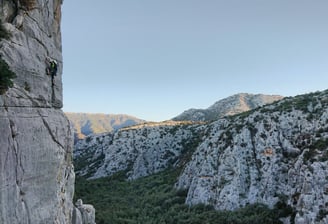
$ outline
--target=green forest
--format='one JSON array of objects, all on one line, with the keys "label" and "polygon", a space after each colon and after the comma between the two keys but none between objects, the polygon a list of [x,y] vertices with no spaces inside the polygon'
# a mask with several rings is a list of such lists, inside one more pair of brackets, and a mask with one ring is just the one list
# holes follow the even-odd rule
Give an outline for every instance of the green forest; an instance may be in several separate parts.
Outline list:
[{"label": "green forest", "polygon": [[96,210],[96,224],[105,224],[113,223],[122,224],[128,223],[157,224],[204,224],[209,223],[246,224],[264,223],[269,224],[281,223],[279,217],[290,215],[292,211],[281,204],[277,205],[274,209],[269,209],[267,206],[260,204],[249,205],[243,208],[233,211],[216,211],[212,206],[199,204],[191,207],[185,204],[187,194],[187,190],[175,190],[174,185],[180,171],[178,170],[169,169],[165,171],[146,177],[131,181],[127,181],[124,171],[114,175],[114,176],[92,180],[88,180],[81,178],[77,178],[76,182],[75,201],[80,198],[87,204],[93,204]]}]

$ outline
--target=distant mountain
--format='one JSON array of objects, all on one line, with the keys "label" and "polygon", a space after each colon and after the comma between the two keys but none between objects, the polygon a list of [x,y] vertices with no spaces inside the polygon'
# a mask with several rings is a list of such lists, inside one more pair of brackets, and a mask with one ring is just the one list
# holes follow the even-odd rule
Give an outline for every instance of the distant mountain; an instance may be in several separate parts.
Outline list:
[{"label": "distant mountain", "polygon": [[145,121],[132,116],[121,114],[108,114],[94,113],[96,114],[90,113],[76,113],[66,112],[65,114],[72,123],[75,130],[75,139],[83,139],[86,135],[101,133],[114,131],[119,129],[125,127],[145,122]]},{"label": "distant mountain", "polygon": [[240,93],[234,95],[218,101],[208,108],[206,109],[190,109],[175,117],[171,120],[180,121],[184,120],[195,121],[213,121],[228,115],[234,115],[243,112],[251,110],[264,105],[272,103],[283,98],[283,96],[277,95],[250,94],[244,93]]}]

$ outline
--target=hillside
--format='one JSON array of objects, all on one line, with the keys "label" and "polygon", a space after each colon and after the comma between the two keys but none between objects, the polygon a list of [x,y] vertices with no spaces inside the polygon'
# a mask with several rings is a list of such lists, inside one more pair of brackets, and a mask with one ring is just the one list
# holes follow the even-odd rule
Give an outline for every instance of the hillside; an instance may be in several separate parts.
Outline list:
[{"label": "hillside", "polygon": [[91,134],[95,134],[114,131],[119,129],[125,127],[137,124],[144,122],[145,121],[132,116],[121,114],[109,114],[93,113],[95,114],[89,113],[75,113],[65,112],[65,114],[72,123],[75,131],[75,139],[82,139],[86,136]]},{"label": "hillside", "polygon": [[234,115],[243,112],[251,110],[264,105],[272,103],[283,98],[283,97],[278,95],[274,95],[254,94],[240,93],[215,102],[214,104],[206,109],[190,109],[185,111],[181,114],[171,120],[179,120],[202,121],[213,121],[228,115]]},{"label": "hillside", "polygon": [[[328,223],[328,217],[328,183],[328,90],[325,91],[285,98],[280,101],[237,115],[226,117],[208,124],[193,123],[183,125],[144,127],[137,129],[125,129],[113,134],[106,134],[91,136],[78,143],[75,155],[75,162],[79,177],[87,177],[89,183],[94,183],[92,179],[105,178],[120,173],[122,178],[135,181],[142,177],[152,176],[168,169],[180,170],[174,182],[175,189],[185,192],[184,202],[191,207],[200,204],[210,205],[217,210],[234,210],[252,205],[263,204],[272,209],[281,209],[280,217],[284,217],[285,223]],[[87,195],[92,198],[92,193]]]}]

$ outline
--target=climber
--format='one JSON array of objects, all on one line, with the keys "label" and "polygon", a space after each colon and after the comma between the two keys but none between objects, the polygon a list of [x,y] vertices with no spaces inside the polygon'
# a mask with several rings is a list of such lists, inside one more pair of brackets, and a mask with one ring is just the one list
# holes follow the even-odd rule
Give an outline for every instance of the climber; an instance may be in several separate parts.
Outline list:
[{"label": "climber", "polygon": [[46,59],[47,67],[46,69],[47,75],[51,75],[52,81],[52,85],[54,85],[54,76],[58,75],[57,74],[57,64],[56,60],[53,60],[48,57]]},{"label": "climber", "polygon": [[57,70],[57,61],[55,60],[53,60],[48,57],[46,58],[47,68],[47,75],[56,76]]}]

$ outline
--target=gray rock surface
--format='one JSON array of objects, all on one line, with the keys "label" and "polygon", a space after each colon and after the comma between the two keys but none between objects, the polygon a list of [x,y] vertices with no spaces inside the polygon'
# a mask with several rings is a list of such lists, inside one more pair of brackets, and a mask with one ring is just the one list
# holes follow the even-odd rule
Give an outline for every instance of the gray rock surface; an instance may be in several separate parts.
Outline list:
[{"label": "gray rock surface", "polygon": [[193,155],[192,159],[185,168],[176,185],[177,188],[188,189],[186,203],[192,205],[201,203],[214,205],[217,210],[232,210],[253,203],[263,203],[272,208],[278,203],[287,207],[291,206],[295,219],[290,213],[290,217],[297,223],[327,223],[328,217],[328,104],[328,91],[325,92],[283,100],[277,104],[260,109],[248,115],[243,115],[220,120],[211,124],[207,129],[208,134]]},{"label": "gray rock surface", "polygon": [[[10,89],[4,95],[0,95],[0,127],[1,131],[0,140],[0,223],[7,224],[48,224],[52,223],[59,224],[72,223],[72,218],[74,206],[72,202],[75,176],[72,163],[73,139],[73,130],[70,123],[61,110],[62,104],[62,85],[61,81],[62,71],[61,36],[60,30],[61,8],[62,0],[45,1],[41,0],[0,0],[0,18],[11,35],[11,39],[0,41],[0,55],[9,65],[12,71],[16,73],[17,77],[14,81],[14,87]],[[46,74],[45,58],[49,56],[59,62],[59,67],[54,86],[51,85],[51,77]]]},{"label": "gray rock surface", "polygon": [[74,215],[73,216],[73,224],[79,224],[82,220],[82,224],[96,224],[95,221],[95,210],[93,206],[88,204],[83,204],[83,201],[80,199],[79,198],[75,204],[76,206],[74,213],[76,214]]},{"label": "gray rock surface", "polygon": [[74,155],[77,175],[87,177],[93,179],[101,177],[109,176],[119,171],[127,171],[127,175],[128,179],[134,179],[162,171],[170,166],[176,166],[181,163],[185,155],[192,153],[192,146],[198,139],[199,125],[189,123],[168,121],[159,123],[145,124],[123,129],[115,133],[107,133],[87,136],[87,138],[78,142],[75,146]]},{"label": "gray rock surface", "polygon": [[[61,0],[48,1],[38,0],[20,0],[16,1],[0,0],[1,11],[0,18],[4,23],[5,26],[12,36],[9,40],[3,40],[0,45],[1,49],[0,54],[10,66],[11,70],[17,74],[15,81],[16,87],[24,90],[29,89],[28,94],[25,98],[38,104],[38,106],[60,108],[62,107],[62,63],[60,22],[61,18]],[[58,61],[58,72],[55,78],[55,84],[52,88],[51,81],[51,77],[46,74],[46,56]]]},{"label": "gray rock surface", "polygon": [[43,108],[13,107],[5,105],[5,107],[0,107],[0,123],[1,131],[0,140],[1,144],[0,149],[0,223],[10,223],[14,224],[29,223],[70,223],[73,205],[72,200],[74,189],[74,173],[71,159],[72,157],[72,134],[70,124],[61,111],[53,108]]}]

